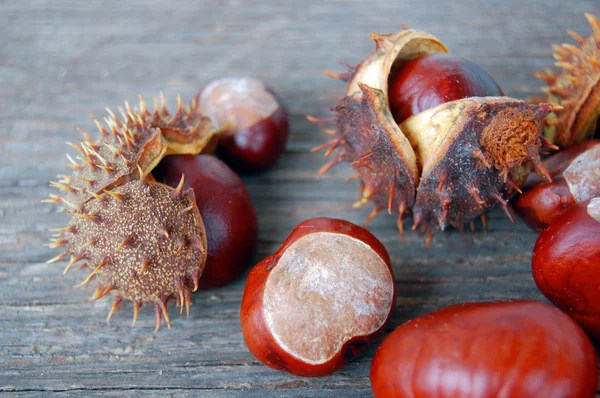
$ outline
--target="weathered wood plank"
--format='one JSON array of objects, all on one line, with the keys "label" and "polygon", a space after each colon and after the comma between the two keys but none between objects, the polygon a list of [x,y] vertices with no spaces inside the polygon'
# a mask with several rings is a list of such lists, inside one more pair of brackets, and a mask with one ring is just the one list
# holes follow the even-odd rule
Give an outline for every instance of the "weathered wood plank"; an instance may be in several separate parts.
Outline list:
[{"label": "weathered wood plank", "polygon": [[[344,89],[341,84],[323,76],[322,68],[336,69],[338,58],[354,64],[373,48],[367,33],[396,31],[403,22],[438,35],[454,52],[474,60],[494,75],[507,94],[521,98],[537,94],[539,84],[530,74],[551,64],[551,44],[567,41],[566,28],[588,33],[583,11],[600,13],[598,0],[535,0],[477,1],[413,0],[398,2],[374,1],[366,2],[307,0],[301,2],[181,1],[171,4],[160,1],[34,1],[0,3],[0,209],[0,394],[23,396],[109,396],[348,397],[369,396],[369,366],[375,347],[332,377],[316,379],[298,378],[267,369],[254,359],[244,345],[238,319],[244,280],[222,289],[194,294],[191,318],[173,316],[173,328],[153,335],[154,319],[152,310],[143,308],[135,330],[129,327],[132,306],[126,302],[108,326],[104,321],[110,305],[108,300],[85,303],[92,291],[71,289],[83,275],[74,271],[61,280],[62,266],[44,264],[53,253],[40,245],[48,239],[46,228],[64,225],[66,216],[38,203],[48,192],[47,181],[64,171],[64,141],[76,138],[76,127],[94,130],[88,112],[103,115],[105,106],[118,107],[124,99],[135,103],[138,94],[151,98],[163,90],[171,105],[177,92],[189,100],[205,82],[224,75],[255,75],[268,81],[287,103],[291,114],[292,131],[287,153],[274,171],[244,178],[259,213],[261,233],[255,261],[273,252],[296,224],[307,218],[327,215],[361,223],[371,209],[351,210],[358,185],[342,181],[350,174],[341,166],[316,182],[314,176],[321,163],[321,155],[307,152],[325,137],[305,119],[304,114],[324,115]],[[427,251],[416,233],[408,233],[403,243],[398,242],[394,220],[380,215],[369,227],[389,249],[397,278],[398,302],[390,329],[415,316],[456,302],[516,298],[542,299],[530,276],[530,258],[535,235],[522,224],[512,225],[500,211],[491,212],[490,232],[463,235],[453,230],[437,236]]]}]

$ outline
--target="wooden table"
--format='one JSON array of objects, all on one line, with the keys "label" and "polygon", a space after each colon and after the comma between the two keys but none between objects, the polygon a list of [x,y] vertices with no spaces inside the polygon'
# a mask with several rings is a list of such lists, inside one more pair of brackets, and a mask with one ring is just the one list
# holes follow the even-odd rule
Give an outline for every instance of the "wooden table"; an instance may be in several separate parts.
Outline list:
[{"label": "wooden table", "polygon": [[[156,396],[249,397],[370,396],[369,368],[375,347],[331,377],[313,379],[293,377],[262,366],[246,349],[238,321],[244,279],[220,290],[195,292],[190,319],[174,316],[172,328],[153,334],[155,319],[153,310],[143,307],[135,329],[130,328],[132,305],[127,301],[108,324],[104,322],[111,303],[108,298],[89,304],[90,290],[71,288],[85,274],[73,271],[61,280],[62,265],[44,262],[58,253],[40,245],[50,238],[46,228],[64,226],[67,216],[39,203],[49,192],[47,181],[65,171],[66,140],[77,139],[76,126],[94,132],[88,113],[103,115],[105,105],[114,109],[125,101],[136,102],[138,93],[150,99],[162,90],[172,107],[177,92],[187,101],[209,80],[227,75],[253,75],[265,79],[282,97],[290,109],[292,132],[285,157],[271,172],[244,178],[260,217],[260,241],[255,261],[273,252],[298,222],[314,216],[333,216],[361,223],[370,211],[369,205],[359,211],[350,208],[357,195],[357,182],[343,183],[349,172],[340,166],[317,182],[314,175],[322,163],[322,156],[308,150],[327,138],[304,117],[308,113],[321,116],[343,91],[343,85],[322,75],[322,68],[336,69],[338,59],[356,63],[373,48],[368,33],[397,31],[402,23],[434,33],[456,53],[472,59],[493,75],[508,95],[521,98],[537,94],[540,83],[531,74],[551,64],[551,44],[569,41],[566,28],[590,34],[583,12],[600,13],[598,0],[477,0],[335,1],[331,0],[277,1],[64,1],[0,1],[0,356],[0,392],[10,395],[45,396],[54,391],[61,396]],[[397,304],[389,330],[415,316],[452,303],[516,298],[543,299],[533,283],[530,271],[531,250],[537,235],[521,223],[513,226],[499,209],[490,214],[490,232],[464,235],[453,230],[438,234],[427,251],[417,233],[410,233],[399,243],[393,217],[379,216],[369,228],[389,249],[397,278]]]}]

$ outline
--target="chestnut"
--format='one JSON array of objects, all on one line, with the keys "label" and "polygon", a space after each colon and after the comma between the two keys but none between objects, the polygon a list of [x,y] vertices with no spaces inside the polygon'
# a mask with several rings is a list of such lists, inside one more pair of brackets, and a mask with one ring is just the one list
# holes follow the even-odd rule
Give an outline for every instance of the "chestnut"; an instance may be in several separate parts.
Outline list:
[{"label": "chestnut", "polygon": [[162,160],[154,173],[158,180],[175,187],[184,175],[184,189],[190,188],[194,190],[197,204],[206,230],[208,245],[208,254],[204,271],[199,282],[199,288],[204,289],[224,286],[237,279],[244,273],[248,266],[256,245],[258,236],[258,221],[256,212],[244,183],[238,175],[222,161],[211,155],[179,155],[169,156]]},{"label": "chestnut", "polygon": [[490,75],[475,63],[467,59],[447,53],[437,53],[413,59],[401,67],[397,74],[392,74],[389,90],[389,98],[391,111],[397,123],[401,123],[410,117],[444,103],[470,97],[500,96],[504,95],[502,90]]},{"label": "chestnut", "polygon": [[532,269],[535,282],[542,293],[551,301],[568,314],[584,328],[590,335],[600,338],[600,198],[595,198],[588,202],[575,205],[557,218],[540,234],[534,248],[532,262]]},{"label": "chestnut", "polygon": [[250,271],[243,296],[241,310],[241,325],[245,342],[253,355],[269,367],[300,376],[324,376],[333,373],[359,354],[383,329],[390,318],[395,302],[395,284],[389,256],[381,242],[366,230],[347,221],[327,218],[313,218],[300,223],[291,233],[276,253],[262,261]]},{"label": "chestnut", "polygon": [[593,345],[578,325],[558,309],[544,303],[531,301],[470,303],[450,306],[416,318],[395,329],[384,341],[375,354],[370,371],[372,388],[375,398],[428,397],[516,397],[573,398],[594,397],[597,384],[597,360]]},{"label": "chestnut", "polygon": [[557,217],[574,204],[584,202],[593,197],[600,195],[600,141],[592,141],[582,143],[563,152],[559,152],[548,159],[554,177],[552,183],[541,183],[532,187],[516,198],[513,204],[514,210],[524,221],[530,227],[535,230],[540,231],[547,227]]},{"label": "chestnut", "polygon": [[[545,158],[542,162],[543,167],[547,170],[548,174],[553,178],[560,178],[563,172],[575,158],[584,152],[599,144],[600,140],[595,140],[591,139],[580,142],[566,149],[561,150]],[[537,174],[531,173],[521,188],[524,192],[541,183],[545,183],[548,182]]]},{"label": "chestnut", "polygon": [[273,166],[284,152],[289,130],[288,113],[273,91],[260,80],[246,77],[238,77],[215,80],[205,87],[198,96],[198,105],[201,112],[210,118],[220,132],[218,147],[218,152],[225,162],[239,172],[256,172],[265,170]]}]

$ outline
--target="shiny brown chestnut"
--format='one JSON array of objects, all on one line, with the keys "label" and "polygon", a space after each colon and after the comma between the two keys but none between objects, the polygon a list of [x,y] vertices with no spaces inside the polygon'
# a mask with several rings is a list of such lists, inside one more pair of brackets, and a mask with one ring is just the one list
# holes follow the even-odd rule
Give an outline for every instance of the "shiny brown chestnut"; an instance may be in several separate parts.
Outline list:
[{"label": "shiny brown chestnut", "polygon": [[261,81],[257,79],[245,77],[219,79],[212,82],[201,91],[198,98],[198,106],[202,113],[209,116],[220,132],[218,151],[223,160],[238,172],[255,172],[265,170],[273,166],[284,152],[289,132],[289,123],[286,109],[272,90]]},{"label": "shiny brown chestnut", "polygon": [[395,302],[395,284],[389,256],[381,242],[366,230],[347,221],[327,218],[313,218],[300,223],[292,232],[275,254],[265,259],[252,269],[248,277],[241,308],[241,325],[246,344],[254,356],[269,367],[300,376],[323,376],[333,373],[359,354],[382,330],[390,318]]},{"label": "shiny brown chestnut", "polygon": [[239,278],[247,268],[256,246],[258,235],[258,221],[255,209],[245,185],[238,175],[224,163],[212,155],[175,155],[164,158],[155,171],[156,178],[174,187],[179,183],[182,174],[185,174],[184,189],[190,188],[194,189],[197,205],[205,225],[208,243],[208,255],[205,268],[199,283],[199,288],[204,289],[224,286]]},{"label": "shiny brown chestnut", "polygon": [[400,123],[412,116],[447,102],[471,97],[504,96],[502,90],[490,75],[475,63],[467,59],[447,53],[437,53],[413,59],[401,67],[397,74],[392,74],[389,92],[390,107],[395,120]]},{"label": "shiny brown chestnut", "polygon": [[540,231],[547,227],[558,216],[575,204],[584,202],[593,197],[600,195],[600,140],[581,143],[564,151],[558,153],[548,158],[547,162],[554,174],[553,182],[549,183],[540,183],[534,186],[516,198],[513,204],[514,210],[524,221],[530,227],[535,230]]},{"label": "shiny brown chestnut", "polygon": [[593,346],[581,328],[560,310],[544,303],[532,301],[516,301],[461,304],[450,306],[416,318],[400,326],[388,336],[377,350],[371,366],[371,384],[375,398],[465,398],[470,397],[487,398],[498,397],[591,398],[595,396],[597,381],[597,359]]},{"label": "shiny brown chestnut", "polygon": [[600,198],[595,198],[588,202],[575,205],[559,217],[540,234],[533,251],[532,268],[534,279],[541,292],[551,301],[568,314],[584,328],[590,335],[600,338]]},{"label": "shiny brown chestnut", "polygon": [[[576,157],[596,145],[600,144],[600,140],[591,139],[580,142],[566,149],[558,151],[547,157],[542,161],[542,165],[553,179],[562,177],[562,173]],[[521,188],[523,192],[528,190],[539,184],[548,182],[537,174],[531,173]]]}]

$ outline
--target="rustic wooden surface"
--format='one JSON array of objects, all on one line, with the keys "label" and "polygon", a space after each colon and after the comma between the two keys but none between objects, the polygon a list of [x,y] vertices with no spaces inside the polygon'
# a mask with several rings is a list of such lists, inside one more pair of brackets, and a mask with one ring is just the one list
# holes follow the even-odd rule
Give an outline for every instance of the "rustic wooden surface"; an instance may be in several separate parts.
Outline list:
[{"label": "rustic wooden surface", "polygon": [[[313,176],[322,163],[321,155],[308,150],[326,138],[304,118],[306,113],[322,115],[343,91],[343,85],[322,75],[322,68],[338,69],[337,59],[356,63],[373,48],[368,33],[396,31],[403,23],[429,31],[441,38],[454,52],[478,62],[495,77],[508,95],[520,98],[536,94],[539,84],[530,73],[550,65],[551,44],[567,41],[566,28],[589,34],[583,12],[600,13],[599,0],[458,0],[352,1],[321,0],[252,2],[239,0],[219,1],[4,1],[0,2],[0,394],[30,396],[90,396],[317,397],[370,397],[369,368],[375,347],[331,377],[315,379],[300,378],[273,371],[257,362],[244,346],[238,318],[244,279],[224,289],[195,293],[190,319],[173,315],[173,327],[153,334],[155,315],[150,308],[142,309],[136,328],[130,329],[132,305],[126,302],[108,325],[104,322],[111,300],[86,303],[91,290],[71,288],[84,274],[73,271],[61,280],[62,265],[44,263],[57,253],[41,246],[50,237],[46,228],[64,226],[68,217],[38,202],[48,194],[47,181],[65,170],[65,140],[75,140],[77,127],[94,130],[87,113],[103,115],[105,106],[118,107],[124,99],[135,103],[138,94],[151,98],[162,90],[172,105],[178,92],[188,101],[209,80],[227,75],[254,75],[265,79],[285,99],[291,113],[292,132],[285,157],[272,172],[244,178],[260,216],[260,241],[256,261],[273,252],[296,224],[313,216],[334,216],[361,223],[371,209],[351,210],[358,184],[342,182],[350,174],[341,166],[317,182]],[[397,278],[398,302],[389,330],[413,317],[452,303],[515,298],[542,299],[529,274],[531,252],[536,236],[521,223],[512,226],[500,210],[491,212],[490,232],[463,235],[454,230],[437,235],[428,251],[423,248],[422,238],[412,232],[399,244],[393,218],[380,216],[369,227],[389,249]]]}]

